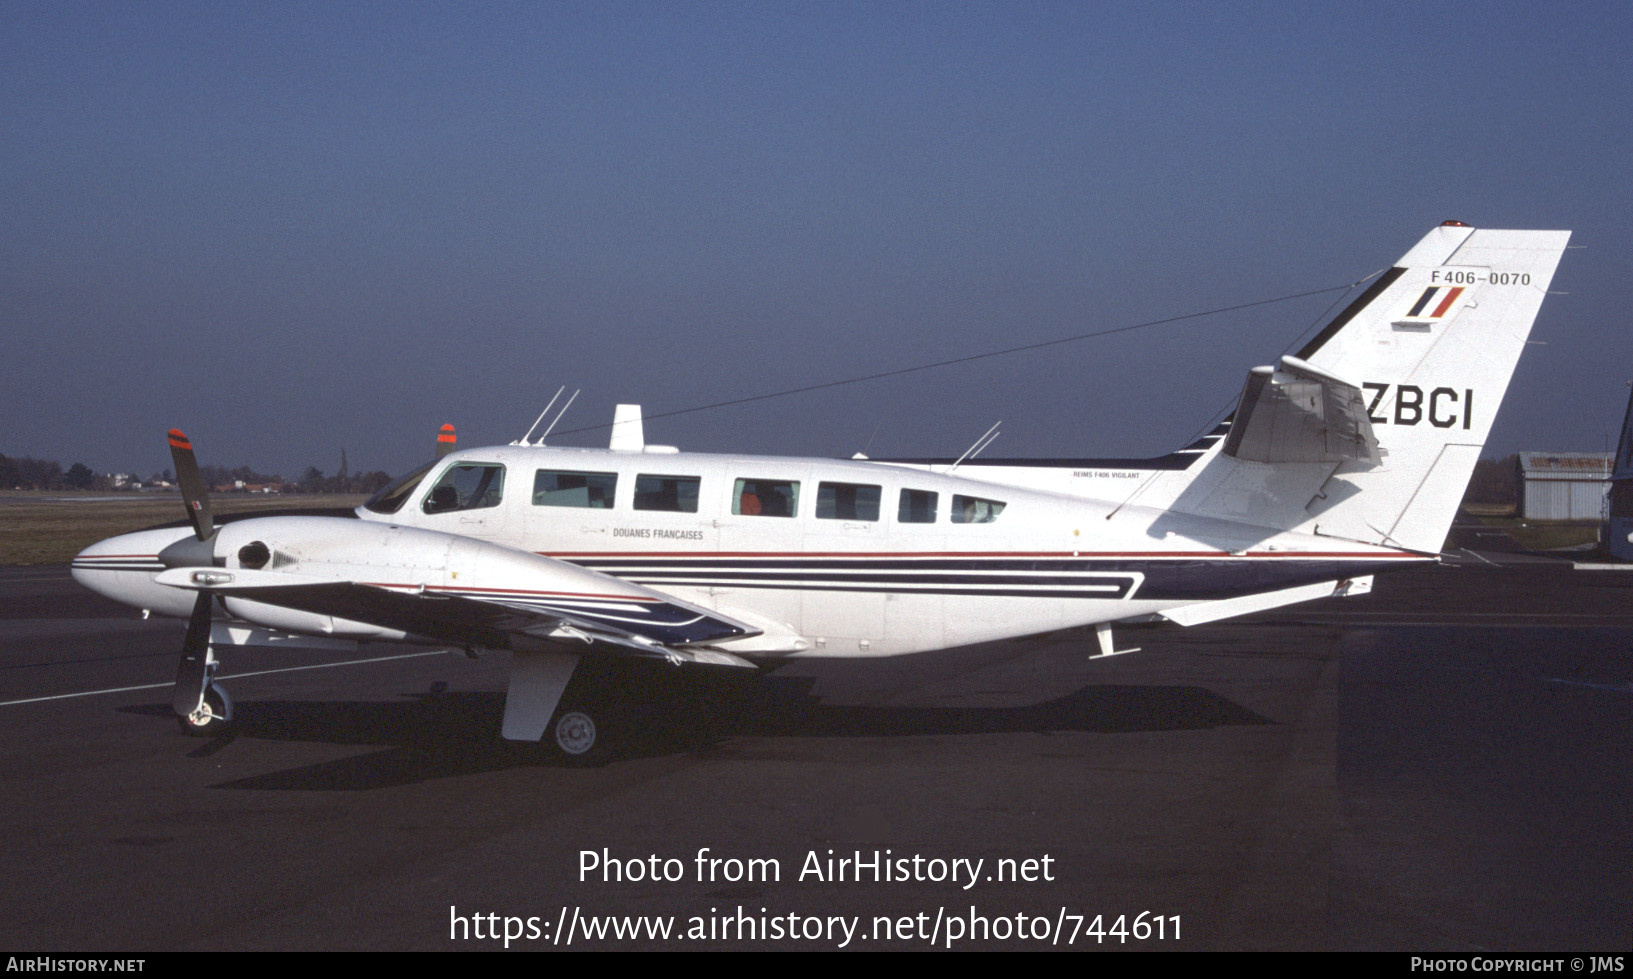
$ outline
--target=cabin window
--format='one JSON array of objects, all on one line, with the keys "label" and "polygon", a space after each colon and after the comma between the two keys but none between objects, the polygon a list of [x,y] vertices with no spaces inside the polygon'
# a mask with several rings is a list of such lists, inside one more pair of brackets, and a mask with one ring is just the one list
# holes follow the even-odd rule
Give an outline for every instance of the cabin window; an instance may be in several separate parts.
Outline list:
[{"label": "cabin window", "polygon": [[900,492],[898,516],[898,523],[935,523],[938,496],[936,492],[908,489],[904,489]]},{"label": "cabin window", "polygon": [[1006,506],[1005,502],[954,494],[952,509],[952,523],[992,523]]},{"label": "cabin window", "polygon": [[819,486],[816,510],[816,518],[875,522],[879,519],[881,487],[874,485],[822,482]]},{"label": "cabin window", "polygon": [[758,479],[736,479],[732,499],[732,513],[738,515],[781,517],[794,517],[797,511],[799,482]]},{"label": "cabin window", "polygon": [[535,477],[532,499],[533,506],[542,506],[609,509],[613,507],[617,475],[611,473],[537,470]]},{"label": "cabin window", "polygon": [[501,464],[456,464],[446,469],[427,495],[422,506],[423,511],[428,514],[496,507],[501,503],[505,470]]},{"label": "cabin window", "polygon": [[658,475],[641,474],[637,476],[633,507],[638,510],[696,513],[698,509],[700,478],[692,476]]}]

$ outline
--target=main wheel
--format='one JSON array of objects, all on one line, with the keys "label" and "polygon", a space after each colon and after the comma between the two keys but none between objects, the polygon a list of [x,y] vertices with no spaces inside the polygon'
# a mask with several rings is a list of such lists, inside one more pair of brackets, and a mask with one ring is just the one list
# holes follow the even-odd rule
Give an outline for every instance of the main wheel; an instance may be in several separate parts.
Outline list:
[{"label": "main wheel", "polygon": [[574,705],[558,711],[544,735],[545,744],[549,744],[558,760],[569,765],[598,765],[607,760],[611,743],[607,737],[606,711]]},{"label": "main wheel", "polygon": [[552,727],[552,735],[558,749],[570,759],[585,759],[595,754],[600,733],[593,717],[580,707],[559,713]]},{"label": "main wheel", "polygon": [[182,733],[195,737],[211,737],[223,732],[230,723],[230,699],[224,689],[212,683],[206,689],[201,707],[188,716],[177,715],[176,719]]}]

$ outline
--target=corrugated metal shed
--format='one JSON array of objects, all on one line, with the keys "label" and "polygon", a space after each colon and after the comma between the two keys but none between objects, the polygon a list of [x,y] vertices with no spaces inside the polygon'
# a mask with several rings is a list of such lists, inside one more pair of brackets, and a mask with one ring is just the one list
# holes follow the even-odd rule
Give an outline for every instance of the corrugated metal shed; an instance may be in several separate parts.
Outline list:
[{"label": "corrugated metal shed", "polygon": [[1599,520],[1603,517],[1614,457],[1609,453],[1569,453],[1525,452],[1519,454],[1518,462],[1521,487],[1520,516],[1532,519],[1553,520]]}]

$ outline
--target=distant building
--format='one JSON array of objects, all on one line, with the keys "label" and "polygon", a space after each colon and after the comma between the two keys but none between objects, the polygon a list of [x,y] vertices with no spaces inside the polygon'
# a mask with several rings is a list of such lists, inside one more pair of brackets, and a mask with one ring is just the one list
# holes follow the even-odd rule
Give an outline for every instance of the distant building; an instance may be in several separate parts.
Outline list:
[{"label": "distant building", "polygon": [[1569,453],[1523,452],[1518,455],[1520,494],[1519,517],[1540,520],[1600,520],[1604,517],[1614,457],[1609,453]]}]

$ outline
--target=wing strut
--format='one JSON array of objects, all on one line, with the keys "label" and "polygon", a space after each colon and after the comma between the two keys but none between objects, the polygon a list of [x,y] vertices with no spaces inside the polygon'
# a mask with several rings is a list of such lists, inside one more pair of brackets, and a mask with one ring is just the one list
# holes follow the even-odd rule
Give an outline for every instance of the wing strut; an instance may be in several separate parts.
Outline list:
[{"label": "wing strut", "polygon": [[502,724],[502,735],[506,740],[536,742],[541,740],[580,659],[579,654],[554,652],[514,653]]}]

